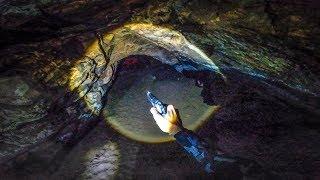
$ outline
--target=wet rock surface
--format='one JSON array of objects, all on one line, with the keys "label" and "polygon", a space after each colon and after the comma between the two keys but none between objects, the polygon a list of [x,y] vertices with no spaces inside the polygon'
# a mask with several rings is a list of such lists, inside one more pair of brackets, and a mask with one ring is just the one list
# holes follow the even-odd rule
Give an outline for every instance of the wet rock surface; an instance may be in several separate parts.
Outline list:
[{"label": "wet rock surface", "polygon": [[44,89],[38,86],[35,81],[19,76],[14,77],[2,77],[0,80],[1,113],[0,117],[1,119],[0,123],[1,135],[1,151],[0,155],[2,159],[13,154],[14,154],[28,146],[34,144],[52,134],[52,127],[48,126],[47,112],[51,103],[51,95],[44,91]]},{"label": "wet rock surface", "polygon": [[[116,177],[120,179],[173,178],[177,179],[190,178],[210,178],[198,170],[193,161],[187,157],[175,143],[163,144],[143,144],[126,138],[104,123],[100,113],[104,106],[117,71],[121,65],[120,61],[134,52],[149,56],[171,65],[177,70],[196,70],[207,63],[217,71],[194,73],[190,73],[202,89],[203,100],[210,105],[217,104],[222,107],[215,117],[199,129],[199,134],[208,140],[218,153],[240,159],[241,164],[254,161],[257,165],[246,171],[241,165],[222,165],[218,167],[216,178],[225,179],[227,175],[231,179],[249,178],[254,179],[319,179],[319,97],[319,36],[319,3],[315,1],[279,1],[275,0],[261,1],[149,1],[49,1],[0,1],[0,30],[2,37],[0,41],[0,119],[0,176],[6,179],[96,179]],[[82,81],[78,84],[80,91],[70,88],[70,78],[74,69],[78,67],[83,62],[83,68],[78,76]],[[134,28],[128,24],[149,24],[142,29]],[[120,32],[114,40],[105,34],[114,34]],[[178,65],[181,60],[185,61],[182,67]],[[134,63],[129,64],[129,68],[135,67]],[[174,36],[162,36],[161,33]],[[225,78],[226,82],[221,77],[221,73]]]}]

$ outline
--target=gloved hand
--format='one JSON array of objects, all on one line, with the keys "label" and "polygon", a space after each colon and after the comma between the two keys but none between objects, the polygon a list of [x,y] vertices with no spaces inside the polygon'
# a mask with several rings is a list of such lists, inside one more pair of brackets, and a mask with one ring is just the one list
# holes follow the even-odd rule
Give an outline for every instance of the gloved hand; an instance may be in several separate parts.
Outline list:
[{"label": "gloved hand", "polygon": [[174,105],[168,105],[167,108],[167,113],[163,116],[159,113],[155,107],[152,107],[150,110],[157,124],[162,131],[171,135],[173,135],[182,130],[182,124],[180,119],[176,111],[173,106]]}]

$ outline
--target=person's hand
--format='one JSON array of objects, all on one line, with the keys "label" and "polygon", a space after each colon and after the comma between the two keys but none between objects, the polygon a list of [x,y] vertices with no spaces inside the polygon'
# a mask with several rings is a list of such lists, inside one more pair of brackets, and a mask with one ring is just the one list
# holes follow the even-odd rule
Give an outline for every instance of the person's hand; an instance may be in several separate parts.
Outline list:
[{"label": "person's hand", "polygon": [[155,107],[152,107],[150,110],[157,124],[162,131],[171,135],[173,135],[180,131],[182,127],[181,121],[178,116],[177,113],[174,108],[173,105],[168,105],[167,108],[167,113],[163,116],[159,113]]}]

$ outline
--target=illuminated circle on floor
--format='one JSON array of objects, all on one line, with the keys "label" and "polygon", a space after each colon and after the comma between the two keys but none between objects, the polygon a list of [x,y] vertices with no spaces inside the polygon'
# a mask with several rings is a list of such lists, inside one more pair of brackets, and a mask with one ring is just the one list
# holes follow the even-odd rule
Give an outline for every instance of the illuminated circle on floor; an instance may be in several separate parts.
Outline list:
[{"label": "illuminated circle on floor", "polygon": [[170,104],[174,104],[179,111],[185,127],[192,130],[195,130],[204,124],[207,120],[211,118],[218,109],[218,106],[210,106],[204,103],[202,98],[200,95],[202,89],[194,85],[194,79],[187,78],[178,74],[178,72],[173,73],[167,69],[163,70],[168,74],[168,78],[157,78],[149,68],[129,73],[120,74],[108,95],[107,105],[104,109],[103,113],[108,124],[109,124],[115,129],[123,135],[131,139],[138,141],[150,143],[158,143],[172,141],[172,137],[164,133],[158,128],[149,111],[151,106],[146,98],[146,91],[149,90],[160,99],[164,102]]}]

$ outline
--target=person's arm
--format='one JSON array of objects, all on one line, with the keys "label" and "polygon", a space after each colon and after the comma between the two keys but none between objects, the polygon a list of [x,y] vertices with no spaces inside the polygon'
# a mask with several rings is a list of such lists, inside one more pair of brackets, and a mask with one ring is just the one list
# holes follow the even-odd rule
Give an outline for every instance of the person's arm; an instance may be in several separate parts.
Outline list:
[{"label": "person's arm", "polygon": [[192,131],[185,129],[183,130],[182,130],[176,134],[174,136],[179,144],[187,151],[187,153],[197,160],[201,167],[203,167],[206,172],[209,173],[213,173],[214,171],[214,158],[213,154],[210,153],[208,145]]},{"label": "person's arm", "polygon": [[184,148],[187,153],[197,160],[201,167],[203,167],[206,172],[210,173],[214,173],[214,159],[213,154],[210,153],[209,148],[205,142],[193,132],[184,128],[173,106],[169,105],[167,108],[167,114],[163,117],[155,108],[151,108],[151,112],[157,124],[162,131],[174,136],[179,144]]}]

